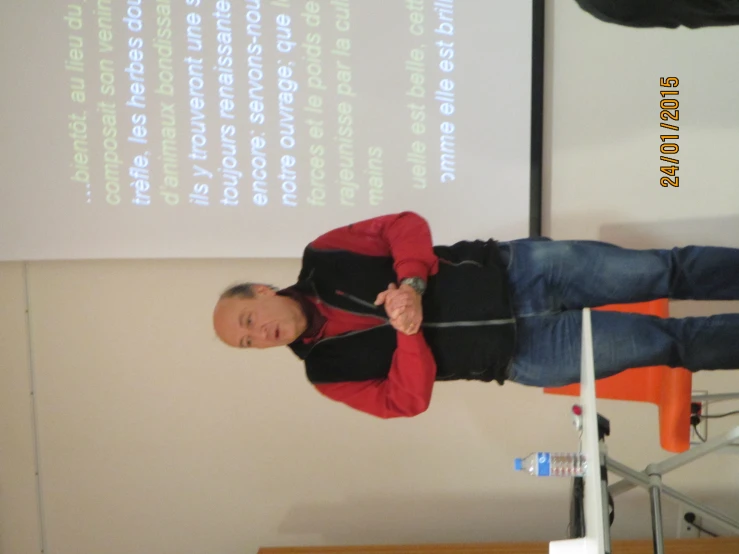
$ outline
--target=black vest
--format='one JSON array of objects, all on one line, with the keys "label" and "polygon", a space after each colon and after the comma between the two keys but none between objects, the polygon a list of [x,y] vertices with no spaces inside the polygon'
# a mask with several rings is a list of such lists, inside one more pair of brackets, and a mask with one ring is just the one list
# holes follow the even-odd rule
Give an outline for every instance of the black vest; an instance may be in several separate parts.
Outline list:
[{"label": "black vest", "polygon": [[[433,247],[440,261],[438,274],[430,277],[422,300],[423,310],[422,333],[434,356],[437,366],[436,381],[458,380],[505,381],[515,345],[515,327],[506,272],[496,242],[490,241],[463,241],[451,246]],[[334,308],[354,313],[381,317],[386,323],[368,330],[347,333],[307,345],[297,340],[289,346],[297,356],[304,360],[309,381],[315,384],[387,378],[397,344],[397,333],[389,323],[384,307],[373,305],[377,295],[398,281],[391,257],[368,256],[341,250],[316,250],[309,246],[304,252],[302,269],[294,289]]]}]

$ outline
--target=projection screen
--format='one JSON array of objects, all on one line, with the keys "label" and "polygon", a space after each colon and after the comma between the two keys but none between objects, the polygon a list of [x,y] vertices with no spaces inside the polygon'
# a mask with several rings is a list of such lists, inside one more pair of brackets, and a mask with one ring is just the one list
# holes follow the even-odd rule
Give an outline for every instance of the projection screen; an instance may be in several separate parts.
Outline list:
[{"label": "projection screen", "polygon": [[437,244],[472,238],[512,238],[528,235],[536,218],[538,124],[537,100],[541,85],[537,78],[536,17],[542,3],[520,0],[124,0],[5,0],[0,7],[0,36],[3,77],[2,166],[5,174],[0,205],[0,260],[144,258],[298,257],[307,241],[336,226],[386,213],[412,209],[428,218]]}]

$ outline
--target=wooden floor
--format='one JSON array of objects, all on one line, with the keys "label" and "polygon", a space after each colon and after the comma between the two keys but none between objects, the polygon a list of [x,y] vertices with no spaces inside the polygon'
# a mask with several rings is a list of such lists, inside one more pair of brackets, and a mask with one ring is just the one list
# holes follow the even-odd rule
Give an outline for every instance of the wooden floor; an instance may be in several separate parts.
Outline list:
[{"label": "wooden floor", "polygon": [[[261,548],[257,554],[548,554],[548,543],[486,543],[482,544],[419,545],[330,547],[301,547]],[[665,541],[665,554],[739,554],[739,536],[730,538],[715,538],[672,540]],[[613,541],[613,554],[653,554],[652,541]]]}]

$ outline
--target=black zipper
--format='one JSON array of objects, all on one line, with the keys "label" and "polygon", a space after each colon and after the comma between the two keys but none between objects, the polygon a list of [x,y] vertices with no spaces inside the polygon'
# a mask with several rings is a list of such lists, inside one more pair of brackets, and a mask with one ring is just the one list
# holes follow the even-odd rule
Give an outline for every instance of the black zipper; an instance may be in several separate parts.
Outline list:
[{"label": "black zipper", "polygon": [[452,262],[446,259],[439,257],[439,261],[448,265],[455,266],[459,266],[467,264],[471,264],[481,268],[485,267],[481,263],[474,260],[463,260],[459,262]]},{"label": "black zipper", "polygon": [[[356,331],[352,331],[335,336],[322,339],[312,344],[306,356],[318,345],[324,342],[350,336],[352,336],[390,325],[389,318],[375,314],[370,314],[357,312],[337,307],[325,302],[318,293],[314,284],[310,279],[313,273],[312,271],[307,279],[318,302],[326,304],[333,308],[353,315],[369,317],[375,317],[386,322],[377,326]],[[474,327],[478,327],[494,325],[504,325],[516,323],[514,318],[479,321],[469,321],[447,322],[434,323],[422,322],[421,326],[429,328]],[[339,290],[334,290],[337,295],[344,297],[357,304],[376,311],[378,306],[352,295]],[[465,260],[456,263],[440,258],[441,262],[455,266],[466,264],[471,264],[482,267],[481,263],[471,260]]]},{"label": "black zipper", "polygon": [[352,301],[362,306],[375,310],[376,310],[380,307],[378,306],[348,293],[346,293],[340,290],[335,290],[335,293],[340,296],[347,298]]}]

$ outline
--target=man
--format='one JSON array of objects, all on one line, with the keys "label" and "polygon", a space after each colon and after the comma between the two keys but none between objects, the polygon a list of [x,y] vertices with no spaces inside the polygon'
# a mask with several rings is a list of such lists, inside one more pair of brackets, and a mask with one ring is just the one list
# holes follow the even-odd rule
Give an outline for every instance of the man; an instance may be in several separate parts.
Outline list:
[{"label": "man", "polygon": [[[739,248],[690,247],[667,250],[630,250],[599,242],[525,239],[510,242],[464,241],[451,246],[433,246],[429,226],[419,214],[406,212],[372,219],[330,231],[306,247],[297,284],[279,292],[264,284],[240,284],[224,292],[214,309],[213,322],[218,337],[229,346],[247,348],[289,347],[305,363],[308,380],[325,396],[381,418],[412,417],[428,409],[435,382],[464,379],[503,383],[509,381],[532,386],[559,386],[579,381],[582,308],[618,303],[639,302],[662,298],[708,300],[739,300]],[[662,365],[691,370],[739,368],[739,313],[699,318],[660,318],[636,314],[599,311],[592,313],[595,363],[598,379],[629,368]]]},{"label": "man", "polygon": [[681,26],[692,29],[716,26],[726,26],[739,24],[739,0],[575,0],[581,8],[601,21],[628,27],[643,28],[677,28]]}]

